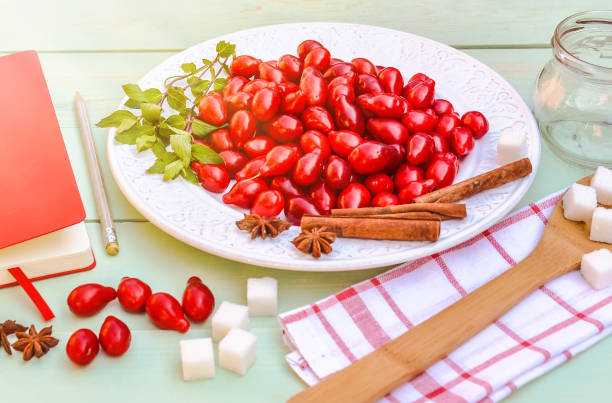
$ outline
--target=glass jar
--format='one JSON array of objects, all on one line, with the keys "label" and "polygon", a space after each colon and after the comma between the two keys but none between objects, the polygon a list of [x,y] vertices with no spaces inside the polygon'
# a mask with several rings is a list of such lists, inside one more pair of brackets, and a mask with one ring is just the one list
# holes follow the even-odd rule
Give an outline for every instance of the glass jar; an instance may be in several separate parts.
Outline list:
[{"label": "glass jar", "polygon": [[553,57],[543,68],[537,80],[534,96],[534,111],[541,133],[555,152],[565,159],[587,167],[596,167],[600,165],[612,167],[612,11],[590,11],[576,14],[565,19],[557,26],[552,39]]}]

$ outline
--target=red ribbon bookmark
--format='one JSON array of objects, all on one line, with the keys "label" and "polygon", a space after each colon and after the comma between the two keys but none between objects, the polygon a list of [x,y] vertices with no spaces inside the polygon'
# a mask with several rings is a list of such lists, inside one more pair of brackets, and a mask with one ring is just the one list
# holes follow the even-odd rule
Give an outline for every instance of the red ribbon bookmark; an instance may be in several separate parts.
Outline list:
[{"label": "red ribbon bookmark", "polygon": [[50,320],[56,316],[54,314],[44,299],[36,289],[33,285],[31,281],[27,277],[23,271],[18,267],[8,269],[8,271],[15,279],[18,283],[23,289],[37,308],[43,317],[45,321]]}]

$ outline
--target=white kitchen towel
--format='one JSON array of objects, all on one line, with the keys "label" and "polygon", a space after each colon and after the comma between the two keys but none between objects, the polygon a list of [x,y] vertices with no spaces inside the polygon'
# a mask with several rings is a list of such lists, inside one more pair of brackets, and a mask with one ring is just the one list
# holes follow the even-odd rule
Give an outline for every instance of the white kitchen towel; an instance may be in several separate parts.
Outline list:
[{"label": "white kitchen towel", "polygon": [[[306,383],[311,384],[343,368],[430,317],[503,272],[527,256],[535,247],[554,206],[561,196],[560,192],[518,211],[467,242],[443,252],[400,266],[310,305],[279,315],[285,339],[292,350],[286,357],[290,365]],[[612,330],[612,287],[598,291],[591,289],[576,270],[551,282],[536,291],[501,318],[419,376],[388,394],[382,401],[405,402],[492,402],[501,400],[523,385],[548,371],[607,336]]]}]

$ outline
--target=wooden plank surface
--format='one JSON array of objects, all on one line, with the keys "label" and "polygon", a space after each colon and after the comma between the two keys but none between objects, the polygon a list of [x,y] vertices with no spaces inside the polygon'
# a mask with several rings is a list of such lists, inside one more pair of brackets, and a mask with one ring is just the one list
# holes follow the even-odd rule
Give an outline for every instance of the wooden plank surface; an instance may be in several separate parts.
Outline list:
[{"label": "wooden plank surface", "polygon": [[[304,386],[284,362],[285,351],[277,319],[273,317],[251,318],[251,329],[258,337],[258,359],[245,378],[216,366],[216,379],[203,382],[184,382],[181,375],[179,349],[179,340],[211,336],[210,320],[203,324],[194,324],[187,334],[157,329],[144,314],[129,314],[122,310],[115,299],[99,314],[89,318],[78,318],[70,312],[65,302],[69,291],[81,283],[92,282],[115,286],[123,276],[134,276],[147,281],[155,291],[166,291],[180,298],[188,278],[193,275],[199,275],[214,292],[218,307],[223,299],[246,305],[246,280],[250,277],[274,276],[279,278],[279,310],[284,311],[326,296],[347,285],[376,275],[381,269],[349,273],[321,273],[314,282],[312,274],[297,272],[281,272],[228,261],[199,251],[164,234],[149,223],[118,223],[117,228],[122,250],[117,257],[109,257],[103,252],[97,223],[87,223],[87,229],[99,264],[93,271],[45,280],[36,284],[57,316],[50,324],[61,343],[40,361],[22,362],[18,354],[8,358],[3,351],[0,357],[1,384],[3,388],[2,402],[21,401],[33,402],[56,401],[71,402],[81,401],[83,395],[91,403],[114,401],[153,402],[178,401],[177,396],[184,402],[281,402]],[[129,351],[122,358],[110,358],[101,352],[90,366],[82,369],[74,365],[65,356],[65,345],[71,333],[80,328],[89,328],[97,333],[106,315],[114,315],[127,323],[132,333],[132,343]],[[11,287],[0,291],[0,317],[4,320],[8,317],[42,325],[40,317],[32,305],[26,302],[21,288]],[[31,379],[36,379],[36,387],[32,387]]]},{"label": "wooden plank surface", "polygon": [[[418,2],[347,0],[328,1],[268,0],[242,0],[216,3],[208,1],[182,4],[180,9],[168,2],[108,0],[96,3],[84,1],[0,0],[0,52],[34,49],[42,52],[41,59],[87,213],[87,228],[99,263],[94,271],[44,281],[36,284],[58,314],[52,325],[62,341],[56,350],[40,361],[24,363],[16,357],[8,358],[0,353],[3,393],[4,401],[80,401],[85,396],[89,402],[126,401],[223,401],[282,402],[305,386],[284,363],[284,349],[279,326],[275,318],[253,318],[252,327],[259,344],[258,358],[252,370],[243,378],[217,367],[216,380],[186,383],[181,380],[178,356],[178,340],[210,335],[210,324],[197,325],[186,335],[156,329],[144,316],[124,313],[115,301],[100,315],[84,319],[74,318],[65,305],[65,297],[74,286],[88,281],[115,285],[124,274],[148,280],[154,289],[180,295],[188,277],[197,273],[211,286],[219,302],[223,300],[244,303],[247,277],[275,276],[279,281],[279,311],[284,311],[304,305],[385,270],[336,273],[308,273],[277,271],[237,263],[204,253],[175,240],[144,220],[120,193],[109,172],[105,154],[106,130],[95,129],[96,140],[119,234],[122,246],[121,254],[111,259],[101,249],[98,223],[72,109],[72,97],[78,89],[88,101],[90,115],[94,121],[112,111],[122,97],[121,84],[138,80],[143,74],[175,52],[209,38],[242,29],[270,24],[304,21],[339,21],[378,25],[415,33],[461,48],[505,76],[530,105],[532,86],[542,65],[550,58],[549,40],[558,21],[572,13],[584,9],[610,8],[609,0],[593,0],[578,3],[566,0],[520,1],[467,1],[441,0]],[[608,402],[612,340],[608,339],[510,396],[509,402]],[[114,360],[101,354],[89,368],[81,369],[70,364],[62,350],[71,331],[85,326],[97,331],[106,314],[116,315],[127,322],[133,331],[133,345],[126,356]],[[552,154],[544,143],[541,166],[534,184],[520,204],[533,201],[586,174],[586,170],[568,165]],[[19,288],[0,290],[0,318],[9,317],[42,324]]]},{"label": "wooden plank surface", "polygon": [[[467,1],[445,0],[430,1],[364,0],[307,1],[285,0],[195,1],[176,6],[171,2],[156,2],[149,0],[105,0],[102,4],[85,1],[42,1],[2,0],[1,14],[12,18],[3,18],[0,28],[0,51],[6,51],[33,48],[43,51],[50,51],[183,49],[199,42],[227,33],[258,26],[301,21],[331,21],[369,24],[407,31],[456,46],[547,46],[556,24],[568,15],[587,9],[605,9],[610,7],[609,0],[591,0],[587,3],[564,0],[516,1]],[[53,27],[47,30],[41,36],[41,27]]]}]

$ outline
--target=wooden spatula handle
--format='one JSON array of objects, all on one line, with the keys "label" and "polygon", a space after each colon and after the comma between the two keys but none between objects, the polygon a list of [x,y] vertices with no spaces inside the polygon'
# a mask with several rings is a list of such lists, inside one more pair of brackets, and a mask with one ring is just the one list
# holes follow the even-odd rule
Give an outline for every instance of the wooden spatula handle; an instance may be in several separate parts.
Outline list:
[{"label": "wooden spatula handle", "polygon": [[312,387],[294,396],[288,402],[369,402],[374,401],[426,370],[430,366],[450,353],[496,320],[531,293],[552,279],[577,267],[577,263],[568,264],[567,267],[550,267],[551,250],[543,244],[522,262],[429,319],[342,370],[334,374]]}]

